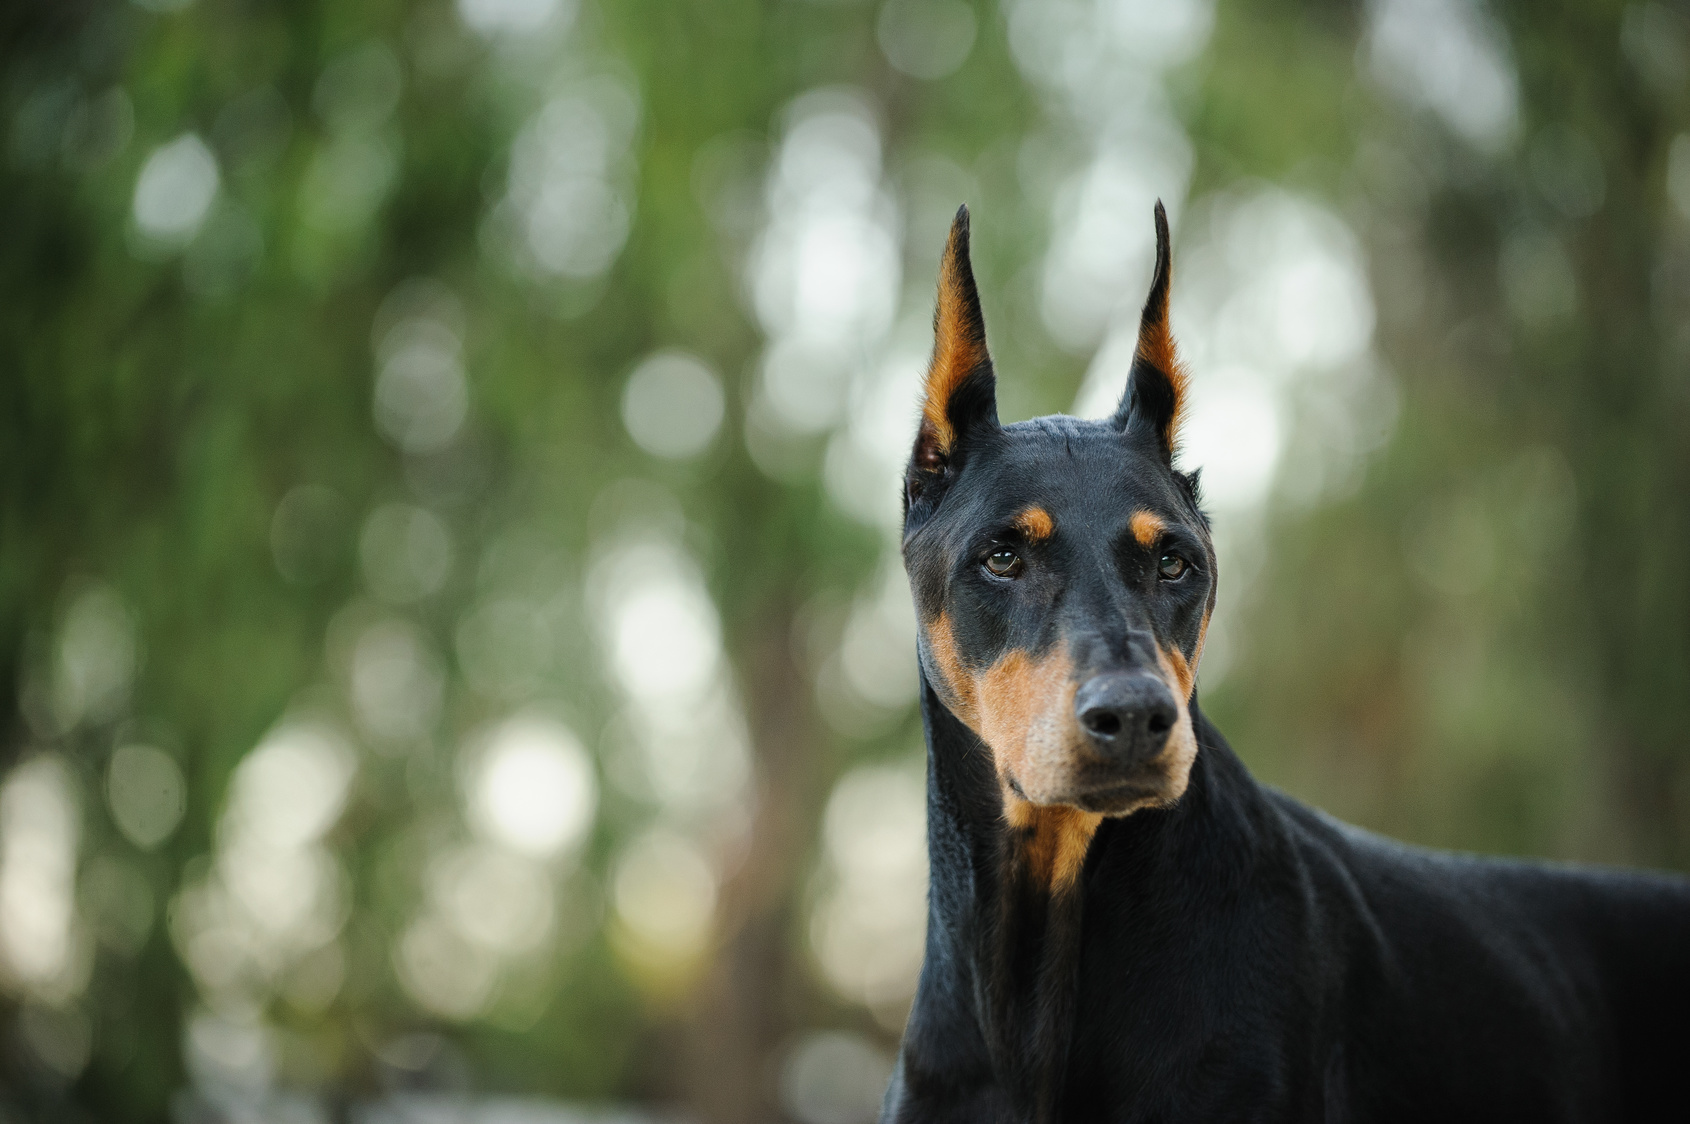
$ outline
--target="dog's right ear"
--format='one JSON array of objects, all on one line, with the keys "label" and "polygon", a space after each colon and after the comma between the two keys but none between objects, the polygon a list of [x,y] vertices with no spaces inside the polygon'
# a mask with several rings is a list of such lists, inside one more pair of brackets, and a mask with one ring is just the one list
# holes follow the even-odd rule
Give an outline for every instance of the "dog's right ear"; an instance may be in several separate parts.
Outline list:
[{"label": "dog's right ear", "polygon": [[998,429],[994,371],[986,344],[983,316],[970,261],[968,208],[964,205],[956,212],[942,260],[934,322],[935,338],[933,354],[926,379],[921,420],[906,478],[904,502],[907,526],[912,527],[930,514],[959,465],[969,435],[980,429]]},{"label": "dog's right ear", "polygon": [[1169,297],[1171,270],[1170,235],[1165,209],[1159,199],[1155,205],[1156,259],[1151,288],[1142,313],[1136,350],[1127,388],[1115,415],[1115,424],[1158,450],[1164,463],[1172,466],[1187,395],[1188,375],[1176,349],[1169,322]]}]

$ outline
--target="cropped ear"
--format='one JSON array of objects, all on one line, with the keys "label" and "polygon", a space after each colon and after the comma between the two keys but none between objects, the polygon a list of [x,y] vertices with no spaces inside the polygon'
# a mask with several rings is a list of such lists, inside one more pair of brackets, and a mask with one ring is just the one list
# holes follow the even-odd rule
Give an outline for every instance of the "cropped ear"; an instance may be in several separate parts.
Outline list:
[{"label": "cropped ear", "polygon": [[906,479],[905,512],[924,499],[935,500],[934,485],[943,482],[951,471],[966,434],[979,427],[998,428],[995,394],[995,375],[986,344],[984,322],[970,260],[970,218],[966,204],[957,211],[942,259],[934,324],[935,345],[925,383],[921,420]]},{"label": "cropped ear", "polygon": [[1164,460],[1171,464],[1182,418],[1189,376],[1178,356],[1169,323],[1170,241],[1166,213],[1161,201],[1156,202],[1154,214],[1157,244],[1155,268],[1150,290],[1142,315],[1137,344],[1127,390],[1115,414],[1116,424],[1129,433],[1155,442]]}]

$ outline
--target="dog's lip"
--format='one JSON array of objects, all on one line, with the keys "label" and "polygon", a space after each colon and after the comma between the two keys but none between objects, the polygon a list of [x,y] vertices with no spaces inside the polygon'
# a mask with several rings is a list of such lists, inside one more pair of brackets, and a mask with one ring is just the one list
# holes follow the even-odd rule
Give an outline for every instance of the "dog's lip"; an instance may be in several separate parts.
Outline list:
[{"label": "dog's lip", "polygon": [[1089,788],[1074,795],[1073,802],[1086,811],[1105,813],[1120,810],[1130,805],[1136,805],[1147,799],[1159,799],[1164,792],[1160,777],[1153,781],[1133,780],[1113,782]]}]

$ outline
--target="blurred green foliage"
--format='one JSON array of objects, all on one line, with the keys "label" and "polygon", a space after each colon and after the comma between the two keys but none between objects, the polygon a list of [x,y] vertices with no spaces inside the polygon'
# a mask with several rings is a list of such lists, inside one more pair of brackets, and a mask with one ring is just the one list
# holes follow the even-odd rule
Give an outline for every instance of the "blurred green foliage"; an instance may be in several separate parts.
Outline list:
[{"label": "blurred green foliage", "polygon": [[[1295,322],[1355,327],[1341,359],[1262,377],[1281,439],[1221,503],[1223,623],[1201,681],[1206,707],[1261,776],[1363,825],[1445,846],[1690,867],[1690,151],[1686,19],[1676,6],[1615,0],[1140,3],[926,0],[375,0],[365,3],[79,2],[0,14],[0,730],[0,961],[0,1120],[339,1119],[404,1090],[504,1092],[677,1107],[703,1120],[852,1119],[863,1107],[817,1108],[802,1057],[877,1059],[896,1043],[898,995],[848,987],[825,930],[850,896],[848,809],[892,807],[920,740],[912,693],[876,693],[875,667],[899,668],[894,466],[851,427],[905,388],[916,357],[944,223],[966,197],[1006,419],[1071,408],[1082,385],[1108,387],[1107,344],[1143,288],[1151,197],[1176,211],[1176,294],[1256,269],[1252,215],[1282,223],[1328,287],[1271,289]],[[558,725],[548,763],[586,746],[596,795],[583,840],[515,859],[475,819],[479,747],[534,713]],[[287,757],[322,782],[278,813],[332,789],[324,827],[241,868],[241,777],[236,767],[314,722],[334,732]],[[696,454],[653,456],[625,397],[631,374],[668,348],[697,357],[705,405],[668,422],[683,439],[719,384],[726,414]],[[493,873],[540,880],[544,935],[496,954],[423,925],[455,893],[493,917],[510,901],[450,872],[479,855]],[[640,589],[700,616],[693,694],[644,688],[619,658],[666,666],[665,632],[637,631]],[[186,783],[157,840],[119,791],[116,749],[159,747]],[[205,952],[201,889],[258,877],[251,948]],[[303,884],[322,896],[326,933],[268,961],[263,910]],[[705,872],[703,933],[652,954],[638,928],[689,893],[689,862]],[[690,728],[709,730],[697,784],[669,796],[637,765]],[[1219,294],[1174,311],[1204,382],[1204,333],[1244,332]],[[412,952],[446,976],[487,960],[479,992],[433,993],[404,974]],[[1365,305],[1327,306],[1353,258]],[[651,557],[679,573],[615,599]],[[885,296],[838,288],[851,268]],[[781,368],[780,341],[813,349]]]}]

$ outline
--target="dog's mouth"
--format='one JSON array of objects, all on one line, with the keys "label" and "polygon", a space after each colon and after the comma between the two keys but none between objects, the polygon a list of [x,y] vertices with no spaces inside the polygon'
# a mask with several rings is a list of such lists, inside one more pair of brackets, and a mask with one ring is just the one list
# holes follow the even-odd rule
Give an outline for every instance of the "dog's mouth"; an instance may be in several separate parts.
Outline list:
[{"label": "dog's mouth", "polygon": [[1153,760],[1131,769],[1128,777],[1117,776],[1099,779],[1098,783],[1079,786],[1066,801],[1084,811],[1108,815],[1125,814],[1168,799],[1169,777]]},{"label": "dog's mouth", "polygon": [[1043,768],[1031,774],[1006,768],[999,773],[1007,793],[1034,805],[1067,806],[1085,812],[1108,816],[1123,816],[1149,807],[1169,805],[1183,795],[1189,763],[1183,760],[1177,743],[1166,746],[1152,757],[1131,762],[1113,761],[1100,757],[1086,747],[1071,745],[1042,763]]}]

